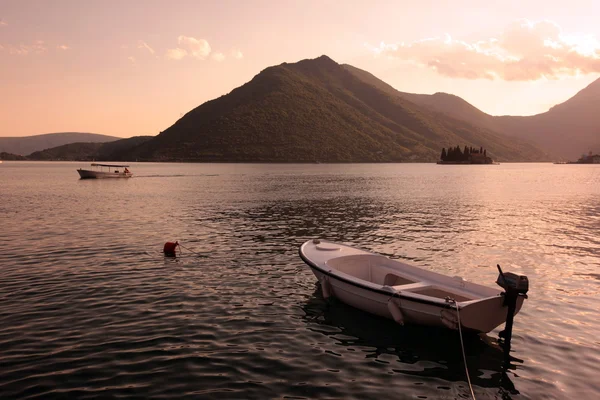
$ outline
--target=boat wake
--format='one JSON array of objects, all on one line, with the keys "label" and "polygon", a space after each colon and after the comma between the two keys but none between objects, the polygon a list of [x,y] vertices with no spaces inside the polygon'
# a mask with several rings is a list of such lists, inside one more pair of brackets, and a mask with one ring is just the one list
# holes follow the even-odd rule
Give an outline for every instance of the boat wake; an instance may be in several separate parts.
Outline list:
[{"label": "boat wake", "polygon": [[219,176],[218,174],[199,174],[195,175],[183,174],[154,174],[150,175],[135,175],[136,179],[143,178],[164,178],[169,177],[167,178],[180,177],[198,177],[198,176],[202,177]]}]

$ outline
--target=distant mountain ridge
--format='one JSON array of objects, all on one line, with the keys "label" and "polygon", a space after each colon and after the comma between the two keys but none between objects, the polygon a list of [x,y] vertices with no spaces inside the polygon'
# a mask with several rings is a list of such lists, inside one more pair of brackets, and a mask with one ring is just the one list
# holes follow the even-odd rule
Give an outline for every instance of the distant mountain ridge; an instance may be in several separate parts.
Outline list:
[{"label": "distant mountain ridge", "polygon": [[118,159],[128,159],[127,154],[133,148],[151,139],[153,136],[139,136],[105,143],[93,143],[89,142],[75,143],[71,143],[40,151],[34,152],[26,157],[28,160],[43,161],[51,161],[55,160],[68,161],[108,161]]},{"label": "distant mountain ridge", "polygon": [[135,148],[126,156],[132,159],[163,161],[275,162],[377,162],[438,161],[442,147],[461,146],[486,147],[491,156],[498,160],[530,161],[548,159],[544,153],[530,144],[469,123],[417,104],[386,89],[387,84],[373,77],[368,79],[352,72],[325,56],[290,64],[286,63],[265,69],[244,85],[223,96],[205,103],[192,110],[161,134]]},{"label": "distant mountain ridge", "polygon": [[514,117],[506,116],[494,117],[498,131],[514,136],[518,135],[534,142],[550,151],[569,159],[576,159],[590,151],[596,153],[600,152],[600,77],[565,102],[554,106],[548,112],[526,117]]},{"label": "distant mountain ridge", "polygon": [[[387,84],[381,88],[391,94],[395,93],[410,101],[477,126],[510,136],[528,140],[544,150],[563,158],[574,159],[589,151],[600,152],[600,85],[600,77],[565,102],[554,106],[547,112],[531,116],[492,116],[478,109],[460,97],[445,93],[436,93],[431,95],[407,93],[398,91]],[[345,65],[348,70],[357,75],[374,82],[379,81],[376,77],[369,73],[351,66]]]},{"label": "distant mountain ridge", "polygon": [[53,133],[29,136],[21,137],[0,137],[0,152],[4,152],[19,155],[26,156],[36,151],[39,151],[71,143],[81,142],[94,143],[103,143],[118,140],[123,138],[93,133],[71,132],[61,132],[59,133]]}]

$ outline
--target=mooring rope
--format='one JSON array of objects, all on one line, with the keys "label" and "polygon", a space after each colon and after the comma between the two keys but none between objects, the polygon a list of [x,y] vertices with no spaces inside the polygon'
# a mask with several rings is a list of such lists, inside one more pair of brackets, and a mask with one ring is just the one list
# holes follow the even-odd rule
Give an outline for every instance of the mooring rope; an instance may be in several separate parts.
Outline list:
[{"label": "mooring rope", "polygon": [[455,299],[446,296],[446,301],[450,303],[454,303],[457,313],[458,324],[458,328],[463,359],[467,380],[471,394],[473,400],[477,400],[476,399],[471,382],[468,369],[465,351],[462,333],[462,329],[460,319],[460,314],[458,305]]},{"label": "mooring rope", "polygon": [[180,243],[178,243],[179,247],[184,249],[190,252],[199,256],[203,256],[203,254],[196,252],[184,246]]}]

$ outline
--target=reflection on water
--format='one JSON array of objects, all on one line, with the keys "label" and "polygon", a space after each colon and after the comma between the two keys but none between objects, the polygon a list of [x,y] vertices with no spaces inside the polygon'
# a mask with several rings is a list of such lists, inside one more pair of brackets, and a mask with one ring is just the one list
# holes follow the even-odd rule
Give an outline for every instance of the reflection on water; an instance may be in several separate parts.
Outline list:
[{"label": "reflection on water", "polygon": [[[303,318],[311,330],[327,336],[335,346],[334,351],[341,357],[350,352],[361,352],[364,357],[386,365],[388,372],[423,377],[436,377],[452,382],[459,382],[458,388],[467,390],[465,373],[458,332],[450,330],[407,325],[401,326],[392,321],[374,316],[346,305],[333,298],[325,301],[318,287],[312,296],[302,307],[305,313]],[[472,384],[481,388],[496,388],[503,399],[510,399],[512,395],[519,394],[505,371],[515,369],[513,362],[523,361],[513,358],[508,366],[504,365],[502,351],[494,339],[484,334],[478,335],[470,333],[464,336],[465,354]]]},{"label": "reflection on water", "polygon": [[377,231],[387,216],[384,204],[364,198],[348,197],[340,197],[335,198],[291,201],[284,200],[261,205],[253,208],[228,212],[224,217],[230,220],[241,222],[239,228],[251,232],[250,239],[262,243],[269,242],[273,235],[279,235],[277,242],[289,240],[290,246],[296,246],[298,238],[309,237],[326,237],[332,240],[358,241],[373,236],[372,233]]},{"label": "reflection on water", "polygon": [[[306,240],[317,237],[349,243],[435,271],[494,287],[497,273],[495,266],[530,277],[529,298],[515,320],[512,359],[506,378],[502,376],[502,352],[495,347],[498,330],[484,337],[469,337],[465,343],[469,371],[478,399],[514,398],[597,399],[600,395],[596,374],[600,359],[599,322],[600,274],[600,169],[594,165],[510,164],[486,167],[399,164],[377,165],[143,164],[131,165],[137,176],[130,180],[80,181],[76,172],[79,163],[4,163],[0,169],[0,398],[82,398],[86,397],[237,398],[469,398],[457,332],[398,325],[335,302],[325,303],[315,285],[316,279],[298,256],[298,247]],[[165,242],[177,240],[187,248],[177,260],[165,260],[161,250]]]}]

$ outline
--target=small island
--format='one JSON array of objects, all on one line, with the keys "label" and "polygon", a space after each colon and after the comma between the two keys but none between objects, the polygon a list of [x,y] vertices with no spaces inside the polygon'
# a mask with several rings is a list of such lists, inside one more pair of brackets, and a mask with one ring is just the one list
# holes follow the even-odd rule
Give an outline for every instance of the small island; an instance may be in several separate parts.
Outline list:
[{"label": "small island", "polygon": [[567,162],[567,164],[600,164],[600,154],[593,155],[591,151],[590,151],[588,155],[582,155],[577,161],[571,162]]},{"label": "small island", "polygon": [[482,147],[478,149],[471,147],[465,146],[463,152],[459,146],[454,147],[447,150],[443,147],[440,159],[436,164],[448,164],[452,165],[459,164],[494,164],[493,159],[487,156],[487,150]]}]

